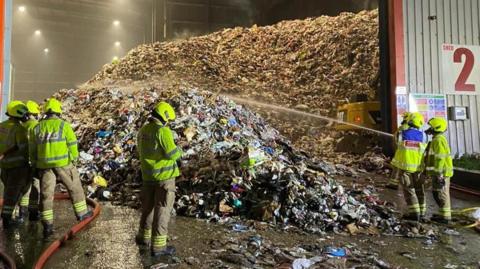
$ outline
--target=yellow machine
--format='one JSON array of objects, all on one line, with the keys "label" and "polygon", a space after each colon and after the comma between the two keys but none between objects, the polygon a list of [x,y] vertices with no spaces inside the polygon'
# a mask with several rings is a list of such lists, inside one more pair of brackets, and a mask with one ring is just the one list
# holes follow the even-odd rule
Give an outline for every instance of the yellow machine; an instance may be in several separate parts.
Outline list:
[{"label": "yellow machine", "polygon": [[[338,120],[345,122],[363,126],[369,128],[379,130],[381,129],[381,115],[380,108],[381,110],[380,102],[376,101],[366,101],[364,102],[359,102],[351,103],[343,105],[338,108],[337,116]],[[346,131],[351,130],[356,130],[357,128],[353,126],[340,123],[336,125],[336,130],[342,130]]]}]

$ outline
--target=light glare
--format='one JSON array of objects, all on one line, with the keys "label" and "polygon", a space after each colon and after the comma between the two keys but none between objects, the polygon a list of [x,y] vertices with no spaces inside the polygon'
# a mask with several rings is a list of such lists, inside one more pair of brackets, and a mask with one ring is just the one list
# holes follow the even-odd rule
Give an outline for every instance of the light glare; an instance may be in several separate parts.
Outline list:
[{"label": "light glare", "polygon": [[19,6],[18,10],[21,12],[25,12],[26,11],[26,7],[24,6]]},{"label": "light glare", "polygon": [[118,41],[116,41],[115,44],[116,47],[118,47],[122,44]]},{"label": "light glare", "polygon": [[39,30],[37,30],[33,33],[36,33],[34,34],[38,36],[41,35],[41,31]]},{"label": "light glare", "polygon": [[49,49],[47,48],[45,48],[44,51],[44,53],[49,53]]},{"label": "light glare", "polygon": [[116,26],[119,26],[120,25],[120,21],[119,20],[115,20],[114,22],[113,20],[113,24]]}]

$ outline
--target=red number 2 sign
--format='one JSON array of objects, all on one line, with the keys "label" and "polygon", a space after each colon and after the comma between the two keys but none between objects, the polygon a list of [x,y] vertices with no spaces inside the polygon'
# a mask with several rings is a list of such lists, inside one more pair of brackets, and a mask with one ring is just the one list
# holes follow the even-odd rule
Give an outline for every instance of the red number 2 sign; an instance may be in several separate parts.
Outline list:
[{"label": "red number 2 sign", "polygon": [[475,57],[472,51],[466,48],[459,48],[454,51],[453,59],[455,63],[463,63],[463,56],[465,56],[465,61],[461,72],[455,84],[455,91],[459,91],[474,92],[475,90],[475,84],[466,84],[472,72],[474,65],[475,61]]}]

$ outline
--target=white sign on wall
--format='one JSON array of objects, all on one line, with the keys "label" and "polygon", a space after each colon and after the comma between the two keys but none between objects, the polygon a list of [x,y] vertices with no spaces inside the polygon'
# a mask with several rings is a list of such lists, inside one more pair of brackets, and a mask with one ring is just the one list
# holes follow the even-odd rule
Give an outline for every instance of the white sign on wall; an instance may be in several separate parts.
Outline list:
[{"label": "white sign on wall", "polygon": [[442,72],[443,76],[442,81],[442,88],[446,94],[476,95],[480,95],[480,46],[471,46],[448,44],[443,44],[442,49]]}]

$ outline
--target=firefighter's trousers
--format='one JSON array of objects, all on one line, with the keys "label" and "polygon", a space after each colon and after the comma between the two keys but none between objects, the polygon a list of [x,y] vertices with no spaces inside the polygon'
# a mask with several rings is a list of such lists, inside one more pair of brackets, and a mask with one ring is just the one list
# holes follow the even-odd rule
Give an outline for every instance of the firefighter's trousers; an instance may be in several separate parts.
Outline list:
[{"label": "firefighter's trousers", "polygon": [[4,185],[4,203],[1,214],[2,218],[7,221],[11,220],[15,207],[18,203],[21,197],[23,191],[27,183],[29,176],[29,171],[30,171],[28,166],[23,166],[21,167],[5,169],[2,169],[0,177]]},{"label": "firefighter's trousers", "polygon": [[452,219],[451,218],[451,212],[450,189],[450,178],[444,178],[444,183],[443,185],[438,176],[433,176],[432,179],[432,186],[433,196],[436,202],[439,207],[439,215],[445,219],[448,220]]},{"label": "firefighter's trousers", "polygon": [[165,180],[167,181],[153,182],[144,182],[141,192],[142,212],[140,223],[140,227],[139,236],[143,236],[144,241],[150,241],[151,243],[152,250],[156,251],[163,250],[167,244],[168,226],[173,208],[175,197],[175,179]]},{"label": "firefighter's trousers", "polygon": [[408,209],[408,215],[421,217],[426,215],[426,202],[424,180],[420,173],[413,173],[402,171],[400,178],[400,184],[402,185],[404,196]]},{"label": "firefighter's trousers", "polygon": [[38,212],[39,203],[40,195],[40,182],[34,170],[31,167],[30,171],[28,181],[22,193],[22,197],[20,201],[20,206],[23,207],[28,207],[30,212]]},{"label": "firefighter's trousers", "polygon": [[45,169],[38,169],[40,180],[41,197],[40,210],[43,224],[52,224],[54,219],[53,206],[54,193],[57,180],[65,186],[70,196],[74,209],[76,215],[78,219],[80,218],[88,212],[85,196],[77,169],[71,164],[64,167]]},{"label": "firefighter's trousers", "polygon": [[394,167],[392,171],[389,179],[388,186],[394,187],[399,185],[399,179],[401,175],[401,170],[395,167]]}]

